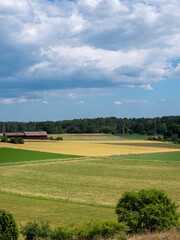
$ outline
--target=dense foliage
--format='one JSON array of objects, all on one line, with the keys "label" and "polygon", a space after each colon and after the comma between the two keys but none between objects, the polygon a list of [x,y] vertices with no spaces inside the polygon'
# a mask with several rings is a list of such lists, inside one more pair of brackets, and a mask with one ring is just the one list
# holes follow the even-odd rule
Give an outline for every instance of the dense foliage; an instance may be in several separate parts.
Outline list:
[{"label": "dense foliage", "polygon": [[11,213],[8,212],[4,210],[0,210],[0,239],[3,240],[17,240],[18,238],[19,233],[18,232],[18,228],[14,219]]},{"label": "dense foliage", "polygon": [[30,222],[25,225],[22,229],[21,233],[22,233],[26,240],[44,239],[59,240],[74,240],[72,239],[81,240],[86,239],[88,240],[99,239],[100,237],[107,238],[117,235],[121,236],[121,239],[125,239],[124,235],[125,225],[117,222],[111,221],[104,221],[106,222],[98,221],[94,221],[90,221],[85,223],[81,225],[75,227],[71,226],[63,226],[59,227],[54,230],[51,229],[48,223],[41,223],[41,224],[34,222]]},{"label": "dense foliage", "polygon": [[48,239],[50,236],[52,232],[52,231],[48,223],[46,222],[41,222],[40,224],[36,222],[28,222],[23,228],[22,226],[21,232],[22,234],[25,238],[25,240],[29,240],[44,239]]},{"label": "dense foliage", "polygon": [[65,133],[99,133],[101,132],[106,133],[119,134],[121,126],[124,126],[125,132],[131,134],[135,133],[138,134],[149,134],[147,135],[161,134],[163,135],[167,133],[167,137],[171,137],[173,134],[180,135],[180,116],[165,116],[167,117],[147,118],[122,118],[110,117],[106,118],[84,119],[79,119],[58,121],[32,122],[24,123],[26,122],[0,122],[0,132],[12,132],[35,131],[47,131],[48,134]]},{"label": "dense foliage", "polygon": [[7,136],[2,136],[1,141],[2,142],[7,142],[15,144],[24,144],[24,139],[22,137],[14,138],[16,137],[11,138],[8,140]]},{"label": "dense foliage", "polygon": [[118,221],[126,223],[129,229],[129,232],[133,233],[137,233],[147,231],[151,232],[170,229],[172,226],[176,226],[178,223],[178,219],[179,215],[176,213],[177,207],[172,201],[162,190],[151,189],[149,190],[142,190],[138,192],[127,192],[120,198],[118,203],[116,207],[116,212],[118,216]]}]

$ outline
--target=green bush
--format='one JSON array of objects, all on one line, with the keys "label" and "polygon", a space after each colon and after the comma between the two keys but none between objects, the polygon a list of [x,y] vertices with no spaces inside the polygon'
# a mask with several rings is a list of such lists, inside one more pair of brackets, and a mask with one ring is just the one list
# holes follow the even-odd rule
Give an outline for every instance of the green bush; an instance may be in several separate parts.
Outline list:
[{"label": "green bush", "polygon": [[16,223],[14,219],[12,214],[4,210],[0,210],[0,239],[3,240],[17,240],[19,235],[18,230],[17,224]]},{"label": "green bush", "polygon": [[17,137],[19,138],[12,137],[14,138],[11,138],[9,142],[15,144],[24,144],[24,139],[21,137]]},{"label": "green bush", "polygon": [[11,138],[10,138],[9,142],[15,144],[19,143],[17,142],[17,138],[13,137]]},{"label": "green bush", "polygon": [[8,137],[6,136],[2,136],[1,138],[1,142],[8,142]]},{"label": "green bush", "polygon": [[17,138],[17,143],[22,144],[24,144],[24,139],[22,137],[18,137],[20,138]]},{"label": "green bush", "polygon": [[51,240],[71,240],[75,239],[75,235],[73,230],[68,227],[59,227],[55,229],[51,234]]},{"label": "green bush", "polygon": [[21,233],[25,238],[27,240],[45,239],[50,239],[50,236],[52,231],[48,223],[46,222],[41,222],[40,224],[35,222],[28,222],[23,228],[22,226]]},{"label": "green bush", "polygon": [[162,190],[151,189],[149,190],[142,190],[138,192],[127,192],[120,198],[116,207],[116,213],[118,216],[118,222],[124,222],[127,226],[129,228],[129,232],[134,233],[149,231],[151,232],[169,229],[173,226],[176,226],[178,223],[178,219],[179,215],[176,213],[177,207],[175,204]]},{"label": "green bush", "polygon": [[63,140],[63,138],[61,137],[57,137],[56,140]]},{"label": "green bush", "polygon": [[77,239],[97,239],[101,237],[106,238],[115,236],[115,235],[123,233],[125,229],[125,225],[121,223],[121,224],[117,222],[113,221],[103,221],[105,222],[95,220],[97,221],[90,220],[92,221],[87,222],[80,226],[74,229]]}]

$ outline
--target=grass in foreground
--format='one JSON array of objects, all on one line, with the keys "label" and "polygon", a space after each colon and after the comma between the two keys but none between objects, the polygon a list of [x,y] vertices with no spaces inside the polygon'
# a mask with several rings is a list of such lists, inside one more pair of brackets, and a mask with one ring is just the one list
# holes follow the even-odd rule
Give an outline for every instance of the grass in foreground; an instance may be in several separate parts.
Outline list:
[{"label": "grass in foreground", "polygon": [[24,162],[41,160],[60,159],[73,158],[77,158],[77,156],[73,155],[58,154],[52,153],[43,152],[24,150],[20,149],[6,148],[0,148],[0,164],[9,163]]},{"label": "grass in foreground", "polygon": [[128,240],[179,240],[180,238],[180,231],[175,230],[177,229],[173,229],[166,232],[163,232],[151,233],[135,235],[128,238]]},{"label": "grass in foreground", "polygon": [[4,193],[0,193],[0,199],[1,205],[0,203],[1,209],[7,210],[12,213],[19,225],[20,224],[24,224],[29,221],[38,221],[36,222],[44,221],[48,221],[52,226],[56,226],[73,224],[78,225],[76,224],[82,223],[91,219],[103,220],[107,220],[111,219],[116,220],[115,209],[113,208],[106,208],[95,206],[90,206],[86,205],[76,204],[65,202],[44,199],[40,199],[31,197],[27,197],[9,194]]}]

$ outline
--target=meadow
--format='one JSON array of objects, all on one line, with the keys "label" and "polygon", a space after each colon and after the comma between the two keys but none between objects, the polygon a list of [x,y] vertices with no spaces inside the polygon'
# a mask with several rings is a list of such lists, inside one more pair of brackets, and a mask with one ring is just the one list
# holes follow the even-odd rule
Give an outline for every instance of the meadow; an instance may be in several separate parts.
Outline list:
[{"label": "meadow", "polygon": [[19,149],[7,148],[2,148],[1,146],[0,151],[0,164],[15,163],[24,162],[44,160],[64,159],[67,158],[77,158],[77,156],[73,155],[58,154],[52,153],[48,153],[36,151],[32,151]]},{"label": "meadow", "polygon": [[0,158],[1,162],[0,169],[0,196],[1,208],[5,208],[13,213],[19,224],[23,224],[28,221],[39,220],[47,220],[54,226],[62,224],[79,223],[91,219],[116,219],[115,210],[115,206],[118,200],[124,192],[133,190],[137,191],[143,188],[159,188],[164,190],[176,203],[180,203],[180,149],[178,145],[164,143],[144,141],[109,141],[105,140],[101,142],[95,140],[93,141],[53,141],[27,142],[21,145],[15,145],[7,143],[0,143]]}]

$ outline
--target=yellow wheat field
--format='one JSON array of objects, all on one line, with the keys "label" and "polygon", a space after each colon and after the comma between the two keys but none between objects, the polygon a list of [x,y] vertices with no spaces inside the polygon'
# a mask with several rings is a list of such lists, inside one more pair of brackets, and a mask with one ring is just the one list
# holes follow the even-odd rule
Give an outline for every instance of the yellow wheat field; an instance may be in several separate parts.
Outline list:
[{"label": "yellow wheat field", "polygon": [[81,140],[86,139],[90,140],[88,139],[96,140],[97,139],[101,140],[118,139],[118,137],[114,135],[108,134],[98,133],[78,134],[80,133],[76,134],[75,133],[73,134],[48,134],[48,137],[61,137],[66,140],[66,139],[71,140],[76,139]]},{"label": "yellow wheat field", "polygon": [[24,142],[26,143],[21,145],[17,145],[6,143],[0,143],[0,147],[10,147],[24,149],[41,151],[48,152],[67,154],[87,156],[107,156],[114,155],[129,154],[150,153],[165,152],[176,151],[180,151],[180,149],[169,145],[165,143],[160,143],[144,141],[131,141],[131,145],[128,145],[127,141],[102,141],[104,142],[98,141],[55,141],[43,142],[37,142]]}]

